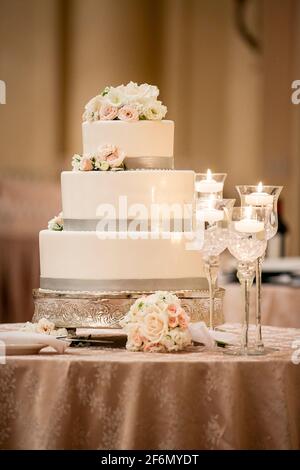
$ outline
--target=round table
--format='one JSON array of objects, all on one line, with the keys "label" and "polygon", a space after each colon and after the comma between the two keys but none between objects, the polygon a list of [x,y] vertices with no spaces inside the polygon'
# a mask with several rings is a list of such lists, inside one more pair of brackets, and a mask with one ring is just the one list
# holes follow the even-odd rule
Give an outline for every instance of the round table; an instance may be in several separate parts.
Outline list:
[{"label": "round table", "polygon": [[[0,448],[5,449],[254,449],[300,449],[300,330],[264,327],[265,344],[275,346],[278,350],[268,355],[259,357],[236,357],[225,355],[220,348],[211,352],[200,346],[177,354],[134,353],[118,347],[80,348],[68,348],[65,354],[59,355],[47,348],[35,356],[11,356],[6,358],[6,365],[0,365]],[[238,325],[228,324],[223,328],[235,332]]]}]

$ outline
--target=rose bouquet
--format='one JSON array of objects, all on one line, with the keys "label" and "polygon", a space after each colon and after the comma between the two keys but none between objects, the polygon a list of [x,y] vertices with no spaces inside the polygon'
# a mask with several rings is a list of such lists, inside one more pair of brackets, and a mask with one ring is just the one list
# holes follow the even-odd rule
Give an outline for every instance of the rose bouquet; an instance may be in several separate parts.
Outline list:
[{"label": "rose bouquet", "polygon": [[168,292],[159,291],[151,295],[137,299],[123,320],[122,325],[127,335],[127,340],[126,349],[133,351],[158,352],[171,352],[181,350],[191,344],[191,336],[188,328],[189,322],[189,317],[181,305],[180,301],[177,296]]},{"label": "rose bouquet", "polygon": [[156,86],[145,84],[138,85],[137,83],[130,82],[126,85],[120,85],[116,87],[107,87],[98,95],[93,98],[86,104],[83,116],[83,121],[112,120],[118,120],[130,122],[134,122],[140,120],[162,120],[165,116],[167,112],[167,107],[158,100],[159,90]]},{"label": "rose bouquet", "polygon": [[75,154],[72,159],[72,166],[74,171],[115,171],[124,170],[124,163],[125,154],[123,150],[116,146],[111,144],[104,144],[103,146],[99,147],[97,152],[93,155],[83,155]]}]

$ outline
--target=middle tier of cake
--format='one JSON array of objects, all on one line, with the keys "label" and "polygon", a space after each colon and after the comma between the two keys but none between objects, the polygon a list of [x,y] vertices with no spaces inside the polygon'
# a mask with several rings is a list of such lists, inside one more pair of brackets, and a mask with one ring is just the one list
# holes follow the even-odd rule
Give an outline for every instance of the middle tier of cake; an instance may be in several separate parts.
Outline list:
[{"label": "middle tier of cake", "polygon": [[41,288],[60,291],[143,291],[168,290],[172,291],[202,289],[208,287],[204,275],[201,253],[189,249],[190,243],[189,237],[193,234],[181,233],[160,235],[158,239],[153,238],[153,234],[146,232],[135,232],[131,233],[113,232],[102,233],[100,238],[96,232],[77,232],[67,231],[57,232],[43,229],[40,233],[40,244]]},{"label": "middle tier of cake", "polygon": [[[62,205],[64,221],[64,230],[96,230],[97,221],[105,216],[119,220],[137,218],[150,220],[158,208],[162,219],[166,219],[169,213],[172,219],[191,220],[194,195],[194,171],[156,170],[139,170],[135,171],[102,172],[98,171],[83,172],[77,171],[64,171],[61,175],[62,197]],[[191,230],[191,225],[182,226],[182,230]]]}]

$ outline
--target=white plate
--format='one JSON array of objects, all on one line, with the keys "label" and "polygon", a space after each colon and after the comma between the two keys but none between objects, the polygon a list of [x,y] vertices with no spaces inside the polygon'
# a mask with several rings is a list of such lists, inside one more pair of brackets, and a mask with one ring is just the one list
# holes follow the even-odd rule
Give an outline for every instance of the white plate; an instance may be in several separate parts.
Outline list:
[{"label": "white plate", "polygon": [[37,344],[6,344],[5,350],[5,354],[8,356],[15,355],[29,355],[38,354],[40,350],[46,346],[45,344],[41,344],[35,343]]}]

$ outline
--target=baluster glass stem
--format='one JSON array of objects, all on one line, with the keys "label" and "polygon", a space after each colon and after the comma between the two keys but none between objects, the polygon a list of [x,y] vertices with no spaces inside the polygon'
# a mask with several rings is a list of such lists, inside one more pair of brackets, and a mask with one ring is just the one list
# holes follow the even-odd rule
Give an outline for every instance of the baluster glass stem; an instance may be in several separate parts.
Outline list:
[{"label": "baluster glass stem", "polygon": [[216,289],[217,279],[219,268],[219,256],[209,256],[205,261],[205,265],[204,265],[206,277],[208,281],[209,291],[209,328],[214,329],[215,314],[214,313],[214,302]]},{"label": "baluster glass stem", "polygon": [[238,266],[238,271],[237,276],[241,285],[244,298],[244,318],[242,330],[241,345],[241,354],[247,355],[249,347],[249,323],[250,301],[250,290],[253,283],[254,278],[255,274],[255,264],[251,263],[240,262]]},{"label": "baluster glass stem", "polygon": [[256,260],[256,325],[255,344],[255,348],[260,352],[264,352],[264,346],[262,337],[262,333],[261,310],[261,299],[262,277],[262,265],[265,257],[264,255]]}]

